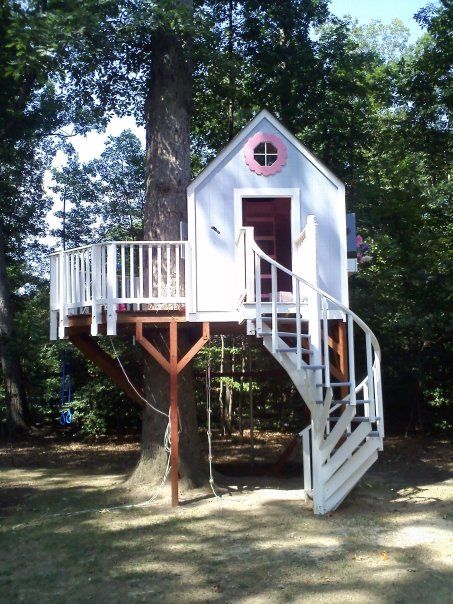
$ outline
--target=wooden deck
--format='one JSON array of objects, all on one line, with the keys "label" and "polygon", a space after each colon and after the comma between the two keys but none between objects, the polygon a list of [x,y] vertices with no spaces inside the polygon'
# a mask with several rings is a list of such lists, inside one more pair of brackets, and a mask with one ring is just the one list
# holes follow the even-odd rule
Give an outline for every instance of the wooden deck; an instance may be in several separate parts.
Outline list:
[{"label": "wooden deck", "polygon": [[[117,332],[119,336],[129,336],[135,334],[137,324],[142,324],[144,329],[162,329],[168,327],[168,323],[178,323],[180,328],[198,332],[202,323],[191,322],[187,321],[185,312],[148,310],[150,311],[126,311],[117,313]],[[70,338],[75,335],[90,334],[92,319],[91,314],[75,314],[68,317],[68,324],[65,329],[65,335]],[[240,324],[236,322],[219,322],[210,324],[212,335],[246,335],[246,323]],[[99,335],[106,335],[107,331],[107,315],[104,311],[98,318],[98,322]]]}]

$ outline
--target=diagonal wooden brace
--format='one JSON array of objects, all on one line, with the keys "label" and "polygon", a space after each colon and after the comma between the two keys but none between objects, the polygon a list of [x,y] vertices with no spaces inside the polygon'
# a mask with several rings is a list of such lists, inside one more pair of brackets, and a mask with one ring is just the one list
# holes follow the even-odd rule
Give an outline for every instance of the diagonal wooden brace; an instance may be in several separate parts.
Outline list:
[{"label": "diagonal wooden brace", "polygon": [[108,376],[113,383],[119,388],[132,400],[141,407],[145,404],[142,398],[143,394],[140,390],[132,385],[125,376],[118,362],[107,354],[97,343],[91,336],[84,334],[74,335],[68,336],[72,344],[77,348],[104,373]]},{"label": "diagonal wooden brace", "polygon": [[192,359],[202,347],[206,344],[210,337],[210,328],[209,323],[203,323],[203,328],[202,335],[199,339],[183,357],[177,363],[177,373],[179,374],[184,368]]},{"label": "diagonal wooden brace", "polygon": [[143,323],[139,322],[136,325],[136,341],[163,367],[167,373],[170,373],[170,363],[157,349],[148,339],[144,337],[143,332]]}]

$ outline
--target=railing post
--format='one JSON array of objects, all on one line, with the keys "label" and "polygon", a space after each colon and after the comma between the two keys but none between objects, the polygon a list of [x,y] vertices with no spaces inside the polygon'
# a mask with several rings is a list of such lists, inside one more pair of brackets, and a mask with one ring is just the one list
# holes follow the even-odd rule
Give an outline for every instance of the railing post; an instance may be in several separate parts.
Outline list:
[{"label": "railing post", "polygon": [[95,244],[91,246],[91,264],[92,268],[91,272],[92,276],[91,299],[92,311],[91,334],[93,336],[98,336],[98,328],[100,309],[98,302],[100,295],[100,281],[101,277],[100,268],[100,246]]},{"label": "railing post", "polygon": [[107,247],[107,266],[106,277],[107,319],[107,335],[116,335],[116,328],[117,318],[116,307],[114,300],[117,296],[116,252],[117,252],[115,243],[109,243]]},{"label": "railing post", "polygon": [[[313,365],[320,365],[322,358],[321,353],[320,302],[318,292],[310,288],[307,288],[308,316],[309,333],[311,337],[311,348],[313,352],[311,357]],[[306,232],[307,262],[307,280],[316,287],[318,286],[317,247],[317,240],[316,231],[317,227],[315,215],[310,215],[307,217]],[[318,392],[322,393],[322,387],[316,387],[316,383],[322,382],[322,371],[317,370],[313,372],[315,397],[318,399]],[[330,370],[327,366],[326,372]]]},{"label": "railing post", "polygon": [[[368,384],[367,382],[368,390],[368,396],[364,397],[364,399],[368,399],[370,402],[368,405],[368,409],[376,416],[377,416],[375,405],[375,390],[373,370],[372,365],[372,354],[371,335],[369,331],[365,331],[366,345],[366,358],[367,370]],[[367,405],[365,405],[365,410],[367,407]]]},{"label": "railing post", "polygon": [[185,265],[184,290],[184,294],[186,309],[186,318],[190,312],[194,312],[193,310],[195,306],[194,303],[195,290],[193,286],[192,275],[192,249],[189,243],[185,242],[183,245],[185,250],[184,257]]},{"label": "railing post", "polygon": [[350,395],[349,400],[351,405],[356,405],[356,394],[355,365],[354,342],[354,324],[352,315],[348,314],[347,320],[348,324],[348,331],[347,335],[348,345],[348,359],[349,369],[350,391]]},{"label": "railing post", "polygon": [[246,277],[245,250],[245,230],[241,228],[236,240],[235,251],[235,260],[237,279],[237,288],[238,286],[237,297],[240,306],[241,301],[245,300],[247,292]]},{"label": "railing post", "polygon": [[261,260],[260,256],[256,253],[254,253],[255,257],[255,286],[256,308],[256,321],[257,335],[260,336],[262,335],[262,317],[261,294]]},{"label": "railing post", "polygon": [[328,340],[328,303],[325,297],[322,296],[321,304],[322,310],[323,334],[323,341],[324,363],[325,366],[324,375],[325,373],[324,386],[329,389],[331,384],[330,379],[330,358]]},{"label": "railing post", "polygon": [[[253,240],[253,228],[245,228],[245,252],[246,274],[246,280],[247,302],[255,302],[255,280],[254,259],[254,254],[252,246]],[[257,295],[256,299],[258,299]]]},{"label": "railing post", "polygon": [[296,346],[296,361],[297,369],[300,370],[302,366],[302,357],[301,328],[301,320],[300,297],[300,284],[298,280],[294,278],[293,288],[295,292],[296,316],[296,339],[297,337]]},{"label": "railing post", "polygon": [[64,340],[65,336],[65,329],[67,322],[67,315],[66,284],[67,286],[66,277],[66,269],[65,252],[61,252],[58,257],[59,261],[59,338]]},{"label": "railing post", "polygon": [[[315,291],[311,290],[308,294],[308,318],[309,334],[311,337],[311,349],[313,353],[311,356],[311,363],[314,365],[321,365],[322,358],[321,353],[321,339],[319,294]],[[316,384],[322,382],[322,370],[313,370],[314,386],[314,390],[317,401],[318,399],[318,392],[322,392],[322,387],[317,387]]]},{"label": "railing post", "polygon": [[275,265],[271,265],[271,294],[272,316],[272,350],[275,354],[277,347],[278,330],[277,319],[277,269]]},{"label": "railing post", "polygon": [[379,355],[375,354],[375,364],[374,362],[375,370],[375,395],[377,414],[379,417],[378,426],[378,430],[381,440],[384,436],[384,416],[383,409],[382,392],[381,371],[381,367]]},{"label": "railing post", "polygon": [[58,296],[58,256],[51,256],[50,261],[50,340],[57,340],[58,336],[57,318]]}]

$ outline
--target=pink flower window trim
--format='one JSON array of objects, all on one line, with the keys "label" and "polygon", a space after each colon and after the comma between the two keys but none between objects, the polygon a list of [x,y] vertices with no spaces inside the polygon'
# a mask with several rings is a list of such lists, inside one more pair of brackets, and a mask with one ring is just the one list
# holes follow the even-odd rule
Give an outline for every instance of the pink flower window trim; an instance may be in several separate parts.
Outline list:
[{"label": "pink flower window trim", "polygon": [[[258,174],[266,176],[272,175],[280,171],[286,163],[287,157],[287,150],[285,145],[281,139],[277,136],[272,134],[262,132],[258,132],[248,140],[243,149],[245,161],[251,170]],[[275,161],[270,165],[261,165],[254,157],[256,148],[263,143],[269,143],[275,147],[277,151],[277,156]]]}]

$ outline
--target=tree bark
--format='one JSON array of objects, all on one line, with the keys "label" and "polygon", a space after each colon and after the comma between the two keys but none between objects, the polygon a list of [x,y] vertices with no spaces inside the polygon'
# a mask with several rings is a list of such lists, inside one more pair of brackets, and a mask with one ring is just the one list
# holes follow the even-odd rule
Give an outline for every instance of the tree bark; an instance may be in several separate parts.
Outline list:
[{"label": "tree bark", "polygon": [[[152,46],[152,61],[149,88],[145,109],[146,131],[146,197],[144,215],[144,240],[180,240],[180,221],[187,221],[186,188],[191,179],[189,130],[192,95],[192,67],[188,42],[167,29],[154,32]],[[201,456],[191,369],[190,364],[178,377],[180,428],[180,477],[189,485],[199,485],[201,481]],[[142,438],[140,462],[129,482],[144,485],[161,480],[166,463],[166,454],[163,444],[167,419],[145,406],[142,419]],[[148,355],[144,362],[144,380],[146,399],[166,414],[169,409],[169,375]],[[150,330],[146,336],[168,359],[168,330]],[[188,348],[189,337],[184,335],[185,329],[178,329],[179,344],[183,352]],[[182,10],[192,9],[192,1],[180,0]]]},{"label": "tree bark", "polygon": [[11,437],[26,430],[29,426],[30,420],[21,367],[19,360],[15,343],[12,305],[6,263],[6,257],[3,225],[0,219],[0,357],[5,393],[8,429]]}]

